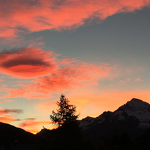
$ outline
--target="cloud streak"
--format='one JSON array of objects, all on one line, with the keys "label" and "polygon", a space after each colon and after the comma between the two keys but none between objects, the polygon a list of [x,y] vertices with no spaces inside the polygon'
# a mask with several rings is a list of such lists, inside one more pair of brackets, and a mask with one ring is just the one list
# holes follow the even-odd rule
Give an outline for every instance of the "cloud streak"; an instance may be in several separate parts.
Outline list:
[{"label": "cloud streak", "polygon": [[53,74],[46,76],[40,77],[35,80],[32,81],[32,84],[26,85],[20,88],[11,89],[10,91],[8,88],[8,92],[6,96],[2,98],[7,98],[12,97],[10,98],[19,97],[24,97],[29,99],[36,98],[49,98],[52,92],[53,93],[58,93],[63,92],[66,90],[72,90],[77,88],[78,87],[82,87],[98,84],[97,81],[107,76],[108,76],[109,72],[112,68],[106,68],[109,66],[101,65],[97,65],[86,63],[76,63],[78,64],[73,64],[69,67],[63,67],[59,69]]},{"label": "cloud streak", "polygon": [[16,113],[19,114],[23,113],[23,110],[19,109],[0,109],[0,121],[6,123],[10,123],[15,122],[20,120],[18,119],[16,119],[12,116],[8,114],[12,113]]},{"label": "cloud streak", "polygon": [[127,12],[133,12],[134,10],[138,10],[150,5],[150,1],[148,0],[106,0],[105,1],[101,0],[92,1],[90,0],[66,0],[62,1],[58,0],[35,0],[37,1],[29,0],[24,1],[16,0],[6,0],[0,2],[0,18],[1,22],[0,27],[1,34],[0,37],[14,37],[26,32],[30,33],[31,32],[38,32],[38,31],[55,29],[57,30],[74,28],[83,25],[88,19],[92,20],[96,18],[100,20],[104,20],[108,17],[118,13]]},{"label": "cloud streak", "polygon": [[17,113],[18,114],[23,113],[23,110],[19,109],[2,109],[4,110],[0,110],[0,115],[2,115],[10,113]]},{"label": "cloud streak", "polygon": [[11,123],[14,122],[19,120],[14,118],[11,116],[7,115],[5,116],[0,116],[1,123],[2,122],[7,123]]}]

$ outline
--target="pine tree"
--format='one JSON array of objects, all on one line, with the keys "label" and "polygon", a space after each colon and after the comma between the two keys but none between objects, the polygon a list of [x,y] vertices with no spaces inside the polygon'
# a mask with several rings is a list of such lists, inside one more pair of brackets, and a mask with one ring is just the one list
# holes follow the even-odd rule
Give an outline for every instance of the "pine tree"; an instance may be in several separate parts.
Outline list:
[{"label": "pine tree", "polygon": [[52,111],[52,114],[50,116],[51,121],[54,123],[60,125],[58,126],[65,124],[71,123],[72,122],[77,120],[75,119],[77,119],[79,115],[75,115],[76,111],[76,107],[74,105],[70,105],[69,102],[69,101],[66,97],[65,99],[65,95],[61,95],[59,102],[58,100],[56,104],[58,105],[58,108],[56,112],[54,111]]},{"label": "pine tree", "polygon": [[55,135],[55,142],[60,144],[56,144],[55,146],[54,142],[53,142],[50,144],[54,146],[53,147],[57,149],[74,150],[81,150],[82,146],[82,141],[81,130],[78,123],[77,119],[79,115],[76,115],[76,108],[74,105],[70,105],[69,100],[64,96],[66,95],[61,95],[60,98],[60,100],[56,102],[56,103],[58,107],[59,108],[55,111],[57,112],[53,111],[52,110],[52,114],[50,116],[51,121],[54,123],[59,125],[59,129],[58,127],[55,131],[54,129]]}]

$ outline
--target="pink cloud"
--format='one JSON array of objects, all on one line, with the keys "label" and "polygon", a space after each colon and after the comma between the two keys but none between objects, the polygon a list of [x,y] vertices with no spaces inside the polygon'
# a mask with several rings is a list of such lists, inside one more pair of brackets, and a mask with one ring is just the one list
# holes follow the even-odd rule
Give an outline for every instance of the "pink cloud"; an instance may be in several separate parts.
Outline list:
[{"label": "pink cloud", "polygon": [[6,96],[1,96],[0,98],[5,98],[24,97],[29,99],[34,98],[49,98],[51,93],[58,93],[63,92],[66,90],[71,90],[80,87],[95,85],[98,85],[98,81],[105,77],[109,76],[110,71],[114,69],[110,65],[105,63],[96,64],[81,62],[79,60],[66,58],[61,60],[58,59],[59,54],[55,54],[52,52],[45,51],[41,49],[29,48],[23,48],[21,49],[13,49],[10,51],[4,50],[0,55],[1,62],[0,63],[0,72],[4,74],[8,74],[14,77],[23,78],[27,79],[28,78],[35,78],[31,82],[31,84],[20,83],[9,88],[4,84],[0,89],[1,92],[4,92],[8,94],[2,94]]},{"label": "pink cloud", "polygon": [[52,52],[48,52],[40,49],[30,48],[22,48],[22,49],[7,51],[2,51],[4,52],[0,54],[0,72],[6,74],[13,75],[14,77],[25,78],[31,78],[50,74],[54,72],[57,68],[57,66],[55,62],[55,57],[54,57]]},{"label": "pink cloud", "polygon": [[142,81],[144,81],[140,78],[138,78],[134,80],[135,82]]},{"label": "pink cloud", "polygon": [[7,116],[0,116],[1,123],[2,122],[7,123],[11,123],[19,120],[15,119],[11,116],[5,115]]},{"label": "pink cloud", "polygon": [[38,37],[40,38],[33,38],[23,43],[29,43],[28,47],[32,48],[32,47],[36,48],[40,48],[44,46],[44,44],[46,43],[42,42],[43,37]]},{"label": "pink cloud", "polygon": [[132,11],[141,9],[146,6],[149,6],[150,3],[149,0],[113,0],[115,1],[105,0],[106,1],[100,0],[95,1],[87,0],[66,0],[62,1],[56,0],[43,0],[45,1],[39,0],[34,1],[30,0],[25,1],[15,0],[6,0],[0,3],[0,18],[1,22],[0,27],[1,33],[1,37],[8,37],[15,36],[19,34],[22,34],[22,32],[36,32],[44,30],[57,29],[57,30],[74,28],[83,25],[87,19],[93,19],[98,18],[99,20],[103,20],[107,18],[109,16],[111,16],[118,13],[127,12],[132,12]]},{"label": "pink cloud", "polygon": [[76,58],[68,59],[70,58],[65,58],[61,60],[60,59],[59,64],[63,65],[67,65],[71,64],[75,62],[76,62],[80,61],[75,59]]},{"label": "pink cloud", "polygon": [[102,64],[98,65],[88,63],[80,62],[79,63],[73,64],[71,64],[68,66],[60,68],[56,73],[52,74],[52,76],[39,77],[39,78],[35,81],[39,83],[37,85],[40,89],[40,87],[44,87],[48,89],[57,89],[61,91],[61,89],[71,89],[77,86],[83,86],[89,84],[94,81],[96,81],[99,79],[108,75],[108,72],[113,68],[106,68],[108,67]]},{"label": "pink cloud", "polygon": [[31,82],[33,83],[31,84],[22,86],[24,87],[15,88],[11,88],[11,89],[4,87],[5,88],[5,92],[7,92],[6,96],[1,97],[1,98],[5,98],[24,97],[29,99],[36,98],[50,98],[51,93],[61,93],[65,91],[66,90],[72,90],[80,87],[84,87],[93,85],[97,85],[97,82],[103,78],[108,76],[110,71],[110,70],[114,69],[112,67],[108,67],[108,64],[102,64],[98,65],[87,63],[82,62],[78,62],[76,63],[70,64],[63,66],[62,66],[52,74],[47,76],[39,77]]},{"label": "pink cloud", "polygon": [[0,37],[0,45],[9,45],[11,47],[28,47],[33,48],[31,47],[38,48],[43,48],[43,47],[45,43],[43,42],[43,38],[42,36],[35,38],[37,37],[29,37],[28,39],[23,36],[18,36],[14,37]]},{"label": "pink cloud", "polygon": [[15,35],[14,31],[15,33],[14,29],[8,29],[10,28],[7,29],[2,31],[0,30],[1,31],[0,38],[3,37],[10,37],[15,36]]}]

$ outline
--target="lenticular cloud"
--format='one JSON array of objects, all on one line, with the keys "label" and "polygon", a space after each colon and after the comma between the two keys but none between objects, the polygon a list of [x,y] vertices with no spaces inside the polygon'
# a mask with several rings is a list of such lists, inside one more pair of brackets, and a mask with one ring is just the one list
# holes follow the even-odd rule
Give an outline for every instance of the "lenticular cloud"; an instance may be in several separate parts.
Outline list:
[{"label": "lenticular cloud", "polygon": [[6,0],[0,2],[0,18],[1,22],[0,27],[0,33],[1,31],[0,37],[9,37],[16,36],[23,31],[34,32],[38,32],[38,31],[55,29],[57,30],[74,28],[80,26],[84,24],[86,20],[90,19],[91,20],[97,18],[100,20],[104,20],[108,17],[118,13],[127,12],[131,12],[142,9],[142,8],[150,5],[150,0],[93,0],[95,1],[87,0],[62,0],[64,1],[56,0],[35,0],[37,1],[29,0],[24,1],[22,0]]},{"label": "lenticular cloud", "polygon": [[23,48],[21,49],[9,51],[6,51],[0,54],[0,73],[11,75],[15,76],[13,77],[26,78],[32,78],[39,77],[39,76],[52,74],[57,68],[57,66],[55,62],[55,57],[54,57],[52,52],[48,52],[40,49],[28,48]]}]

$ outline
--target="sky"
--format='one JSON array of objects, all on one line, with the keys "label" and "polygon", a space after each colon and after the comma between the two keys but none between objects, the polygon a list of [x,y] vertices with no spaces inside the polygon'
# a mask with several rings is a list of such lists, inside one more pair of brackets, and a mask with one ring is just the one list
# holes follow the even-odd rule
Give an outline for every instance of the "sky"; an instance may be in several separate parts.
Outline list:
[{"label": "sky", "polygon": [[6,123],[22,128],[30,132],[35,133],[41,130],[43,126],[50,129],[54,127],[50,120],[49,116],[53,110],[57,109],[56,101],[58,101],[62,93],[69,99],[70,103],[76,106],[77,111],[80,115],[79,120],[87,116],[96,117],[105,111],[115,111],[117,108],[133,98],[138,98],[150,103],[150,40],[150,0],[94,0],[25,0],[0,0],[0,121]]}]

